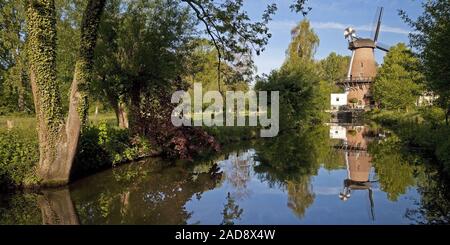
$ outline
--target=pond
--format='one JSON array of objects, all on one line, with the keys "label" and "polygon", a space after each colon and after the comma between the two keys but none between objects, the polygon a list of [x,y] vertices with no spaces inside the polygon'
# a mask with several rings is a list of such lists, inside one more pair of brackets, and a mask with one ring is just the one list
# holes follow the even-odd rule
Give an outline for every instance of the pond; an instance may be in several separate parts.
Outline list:
[{"label": "pond", "polygon": [[252,141],[228,146],[219,154],[191,162],[179,162],[169,163],[161,159],[149,159],[117,167],[77,181],[67,188],[29,193],[3,194],[0,198],[0,224],[7,224],[412,224],[447,223],[450,217],[450,196],[448,186],[430,160],[402,148],[398,137],[374,125],[334,124],[309,130],[286,133],[276,138]]}]

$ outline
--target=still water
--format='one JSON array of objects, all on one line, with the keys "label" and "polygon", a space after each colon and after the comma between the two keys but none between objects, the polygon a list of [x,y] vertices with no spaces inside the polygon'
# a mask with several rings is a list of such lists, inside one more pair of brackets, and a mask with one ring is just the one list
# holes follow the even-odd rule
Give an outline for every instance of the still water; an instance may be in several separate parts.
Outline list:
[{"label": "still water", "polygon": [[31,193],[3,194],[0,198],[0,223],[5,224],[400,224],[447,223],[450,217],[450,197],[447,184],[439,175],[435,167],[423,156],[404,150],[396,136],[373,125],[336,125],[300,132],[291,132],[272,139],[261,140],[228,146],[220,154],[190,163],[183,162],[169,163],[161,159],[150,159],[121,166],[77,181],[68,188]]}]

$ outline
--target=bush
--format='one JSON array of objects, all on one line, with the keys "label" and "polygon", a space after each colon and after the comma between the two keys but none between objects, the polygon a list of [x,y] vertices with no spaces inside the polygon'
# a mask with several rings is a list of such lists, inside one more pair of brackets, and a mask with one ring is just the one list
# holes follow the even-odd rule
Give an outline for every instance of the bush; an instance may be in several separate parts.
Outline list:
[{"label": "bush", "polygon": [[110,157],[108,152],[104,148],[101,143],[102,136],[99,128],[93,127],[84,128],[79,140],[78,150],[72,170],[71,174],[71,178],[76,178],[81,177],[94,172],[98,171],[111,165]]},{"label": "bush", "polygon": [[113,166],[121,162],[134,160],[149,153],[151,149],[149,142],[139,137],[130,138],[129,131],[126,129],[120,129],[109,125],[105,120],[96,125],[92,125],[83,129],[81,135],[75,162],[71,174],[71,178],[77,178],[88,175]]},{"label": "bush", "polygon": [[445,111],[441,108],[434,106],[427,106],[429,107],[424,107],[420,109],[420,113],[424,120],[424,121],[429,122],[434,125],[437,124],[444,122],[445,118]]},{"label": "bush", "polygon": [[10,131],[4,131],[0,132],[0,185],[3,187],[30,185],[36,184],[38,180],[35,174],[35,166],[39,159],[39,154],[37,138],[35,134],[29,134],[27,135],[22,132],[12,130]]},{"label": "bush", "polygon": [[358,103],[358,99],[356,98],[352,98],[348,101],[353,104],[354,104]]}]

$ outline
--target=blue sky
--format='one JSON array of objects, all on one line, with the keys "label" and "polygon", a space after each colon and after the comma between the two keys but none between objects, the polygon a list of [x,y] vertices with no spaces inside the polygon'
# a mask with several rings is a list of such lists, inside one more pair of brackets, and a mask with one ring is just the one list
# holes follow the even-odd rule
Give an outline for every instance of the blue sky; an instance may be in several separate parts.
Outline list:
[{"label": "blue sky", "polygon": [[[387,45],[393,45],[399,42],[408,43],[408,33],[412,30],[400,18],[398,14],[399,9],[405,10],[411,17],[416,18],[422,11],[420,0],[309,0],[307,5],[313,8],[307,17],[311,22],[315,32],[317,33],[320,39],[320,45],[316,54],[316,59],[322,59],[332,52],[344,55],[350,55],[350,51],[347,48],[347,42],[344,38],[343,33],[344,29],[349,26],[356,28],[358,36],[365,37],[370,37],[373,24],[376,12],[378,6],[384,6],[384,12],[383,23],[380,36],[379,41]],[[270,31],[273,35],[265,51],[262,55],[255,57],[255,62],[258,69],[258,74],[269,73],[273,69],[279,68],[283,62],[285,57],[285,52],[291,39],[290,32],[293,27],[303,18],[300,14],[292,13],[289,8],[292,0],[245,0],[245,7],[246,10],[252,18],[259,18],[267,5],[271,3],[277,3],[278,10],[269,26]],[[378,50],[375,52],[377,61],[381,63],[383,59],[384,52]]]}]

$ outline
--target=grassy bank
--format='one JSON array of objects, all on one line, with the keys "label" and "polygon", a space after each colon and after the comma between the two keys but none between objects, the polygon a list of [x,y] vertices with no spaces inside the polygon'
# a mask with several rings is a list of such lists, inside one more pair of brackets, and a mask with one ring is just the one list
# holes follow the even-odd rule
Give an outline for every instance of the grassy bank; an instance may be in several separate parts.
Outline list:
[{"label": "grassy bank", "polygon": [[[117,127],[114,114],[90,115],[90,126],[84,129],[82,133],[75,162],[72,170],[71,179],[75,179],[92,174],[101,170],[113,167],[115,165],[156,154],[157,150],[145,139],[136,137],[131,137],[127,129],[121,129]],[[35,186],[40,182],[35,172],[35,168],[36,164],[39,160],[39,152],[36,128],[36,122],[33,116],[14,115],[0,117],[0,188],[4,189],[28,186]]]},{"label": "grassy bank", "polygon": [[380,124],[384,127],[389,129],[395,133],[407,147],[420,150],[436,158],[437,160],[442,166],[445,172],[450,176],[450,127],[445,124],[444,117],[445,119],[444,113],[441,109],[434,107],[428,107],[417,110],[408,112],[390,111],[373,111],[368,116],[370,119]]}]

